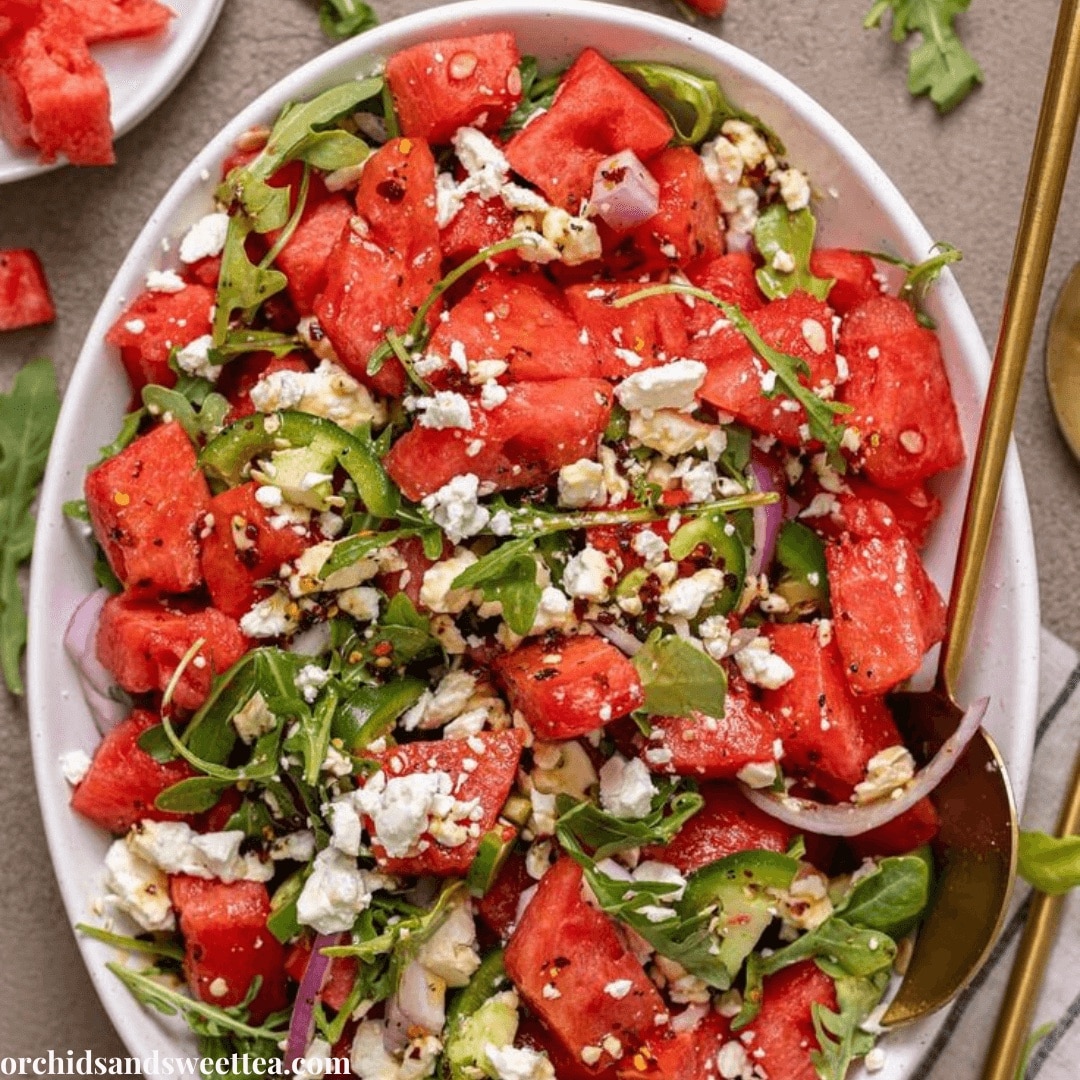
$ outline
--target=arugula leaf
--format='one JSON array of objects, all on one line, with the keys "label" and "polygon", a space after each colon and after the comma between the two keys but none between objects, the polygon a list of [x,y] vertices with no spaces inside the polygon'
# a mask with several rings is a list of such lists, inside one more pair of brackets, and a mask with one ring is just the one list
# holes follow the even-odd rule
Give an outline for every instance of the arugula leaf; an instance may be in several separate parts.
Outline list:
[{"label": "arugula leaf", "polygon": [[254,352],[267,352],[276,358],[284,357],[305,346],[302,340],[298,335],[287,334],[271,331],[243,328],[227,332],[223,344],[211,348],[208,353],[210,362],[219,366],[234,358]]},{"label": "arugula leaf", "polygon": [[819,1078],[823,1080],[846,1080],[851,1062],[866,1055],[874,1046],[877,1037],[861,1029],[864,1023],[881,1000],[889,983],[889,972],[883,971],[861,978],[846,976],[835,980],[839,1011],[835,1012],[816,1002],[812,1007],[812,1020],[820,1049],[811,1052],[811,1059]]},{"label": "arugula leaf", "polygon": [[346,40],[378,25],[378,19],[369,5],[361,0],[321,0],[319,15],[320,26],[328,37],[335,40]]},{"label": "arugula leaf", "polygon": [[41,359],[26,364],[15,378],[11,391],[0,395],[0,668],[10,692],[21,695],[24,691],[19,666],[26,640],[27,623],[18,576],[19,568],[31,555],[35,522],[30,509],[43,474],[59,409],[59,396],[54,368],[49,360]]},{"label": "arugula leaf", "polygon": [[213,326],[213,341],[215,348],[224,345],[233,313],[238,310],[254,311],[267,299],[284,290],[287,284],[287,277],[278,270],[260,267],[251,262],[246,249],[246,240],[255,229],[251,219],[237,212],[230,219],[222,259]]},{"label": "arugula leaf", "polygon": [[184,960],[184,949],[173,942],[150,940],[115,933],[84,923],[77,923],[74,928],[85,936],[125,951],[159,957],[180,962]]},{"label": "arugula leaf", "polygon": [[132,443],[138,435],[140,425],[147,414],[145,408],[140,408],[125,415],[116,438],[110,443],[100,448],[99,464],[115,456]]},{"label": "arugula leaf", "polygon": [[927,295],[946,267],[963,259],[962,253],[955,246],[940,240],[933,245],[930,256],[918,264],[887,253],[869,251],[863,252],[870,257],[902,268],[905,272],[905,279],[900,288],[898,295],[912,306],[921,325],[930,329],[935,329],[935,323],[923,310]]},{"label": "arugula leaf", "polygon": [[724,669],[700,649],[676,634],[648,640],[632,659],[643,685],[645,699],[642,708],[648,715],[667,716],[692,716],[695,711],[723,719],[727,684]]},{"label": "arugula leaf", "polygon": [[190,399],[177,389],[169,389],[159,385],[151,384],[143,388],[141,396],[144,405],[151,414],[157,416],[168,414],[180,424],[193,442],[198,443],[201,438],[211,438],[224,429],[226,416],[231,406],[225,397],[215,392],[207,393],[197,407]]},{"label": "arugula leaf", "polygon": [[784,145],[776,134],[757,117],[734,106],[714,79],[671,65],[656,62],[616,61],[615,65],[661,106],[675,132],[674,145],[697,145],[719,132],[724,122],[730,119],[743,120],[762,132],[775,155],[782,156],[785,152]]},{"label": "arugula leaf", "polygon": [[1018,872],[1035,889],[1048,895],[1061,895],[1080,885],[1080,836],[1055,837],[1039,831],[1022,831],[1020,835]]},{"label": "arugula leaf", "polygon": [[524,56],[518,66],[522,82],[522,99],[504,123],[499,135],[505,140],[522,128],[537,112],[550,108],[555,94],[562,77],[563,71],[540,77],[537,59],[533,56]]},{"label": "arugula leaf", "polygon": [[533,554],[534,542],[531,538],[524,538],[499,545],[456,577],[450,586],[453,590],[479,588],[485,601],[502,603],[504,620],[513,632],[523,636],[531,630],[540,602],[543,589],[537,582],[537,561]]},{"label": "arugula leaf", "polygon": [[[823,301],[827,298],[835,280],[819,278],[811,272],[810,263],[816,229],[816,219],[808,208],[793,212],[780,202],[771,206],[760,215],[754,231],[755,243],[765,263],[755,274],[760,289],[772,299],[789,297],[795,290],[802,290]],[[790,256],[794,263],[794,269],[787,271],[777,269],[773,261],[782,253]]]},{"label": "arugula leaf", "polygon": [[883,858],[875,871],[858,881],[854,888],[836,908],[836,913],[852,925],[873,931],[880,931],[895,939],[902,937],[916,926],[929,901],[931,879],[930,857],[911,856]]},{"label": "arugula leaf", "polygon": [[439,642],[432,633],[429,619],[418,612],[407,594],[402,592],[392,598],[377,626],[375,636],[364,644],[364,655],[380,661],[389,659],[394,666],[407,664],[423,655],[440,650]]},{"label": "arugula leaf", "polygon": [[1027,1077],[1030,1060],[1036,1048],[1058,1025],[1054,1022],[1047,1022],[1031,1032],[1026,1041],[1022,1055],[1013,1080],[1023,1080]]},{"label": "arugula leaf", "polygon": [[830,591],[823,543],[815,532],[797,521],[788,521],[780,528],[776,548],[776,563],[784,570],[774,590],[787,601],[792,612],[797,615],[806,614],[816,609],[826,616],[830,611]]},{"label": "arugula leaf", "polygon": [[[586,847],[592,850],[594,860],[601,860],[620,851],[648,845],[668,845],[688,820],[702,808],[705,800],[694,790],[678,791],[676,782],[665,780],[659,784],[649,813],[641,819],[623,819],[605,812],[590,801],[579,801],[562,794],[558,799],[559,816],[556,828],[563,847]],[[563,842],[563,835],[573,839],[571,843]]]},{"label": "arugula leaf", "polygon": [[928,94],[941,113],[946,113],[963,101],[984,79],[982,69],[964,46],[955,28],[956,17],[969,8],[971,0],[876,0],[864,22],[866,29],[879,27],[886,12],[892,12],[891,36],[899,44],[913,33],[921,33],[923,41],[909,56],[908,90],[914,95]]},{"label": "arugula leaf", "polygon": [[837,421],[839,417],[851,411],[849,406],[833,401],[826,401],[801,382],[799,376],[808,376],[809,368],[803,360],[777,350],[764,341],[754,325],[738,307],[703,289],[679,283],[671,283],[645,287],[637,292],[623,296],[613,302],[612,307],[621,308],[654,296],[670,294],[694,296],[718,307],[756,352],[777,375],[776,385],[769,391],[762,392],[770,400],[783,390],[786,395],[799,402],[806,412],[810,435],[823,443],[832,467],[842,472],[847,466],[840,449],[845,426]]},{"label": "arugula leaf", "polygon": [[217,804],[223,791],[232,784],[207,776],[197,776],[185,779],[161,791],[155,799],[154,804],[157,809],[178,813],[203,813]]},{"label": "arugula leaf", "polygon": [[338,693],[332,684],[328,684],[323,690],[314,709],[300,716],[295,732],[288,737],[282,745],[284,750],[300,752],[303,762],[303,781],[310,785],[316,785],[330,745],[332,720],[338,704]]}]

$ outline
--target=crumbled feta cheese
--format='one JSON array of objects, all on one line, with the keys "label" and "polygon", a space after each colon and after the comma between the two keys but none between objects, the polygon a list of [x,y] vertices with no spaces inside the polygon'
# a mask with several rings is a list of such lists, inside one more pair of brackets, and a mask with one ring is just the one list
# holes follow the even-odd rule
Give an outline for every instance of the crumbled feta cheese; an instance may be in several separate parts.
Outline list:
[{"label": "crumbled feta cheese", "polygon": [[643,558],[647,567],[652,567],[662,562],[668,556],[668,545],[667,541],[651,529],[646,528],[635,534],[631,542],[631,546],[635,553]]},{"label": "crumbled feta cheese", "polygon": [[548,1057],[544,1052],[525,1047],[521,1048],[510,1046],[499,1048],[488,1042],[484,1048],[484,1054],[500,1080],[555,1080],[555,1071]]},{"label": "crumbled feta cheese", "polygon": [[240,620],[240,628],[245,636],[253,638],[273,638],[290,634],[298,628],[299,609],[285,594],[277,592],[256,603]]},{"label": "crumbled feta cheese", "polygon": [[142,820],[128,833],[125,840],[133,854],[169,874],[184,874],[205,879],[216,878],[226,882],[245,880],[266,882],[273,876],[273,866],[263,862],[254,854],[240,855],[240,847],[246,837],[242,830],[232,830],[225,832],[197,833],[184,822],[161,822]]},{"label": "crumbled feta cheese", "polygon": [[61,754],[59,760],[61,771],[66,781],[73,786],[77,785],[84,779],[91,767],[92,762],[90,757],[83,750],[73,750]]},{"label": "crumbled feta cheese", "polygon": [[486,411],[490,411],[504,404],[508,397],[508,391],[497,382],[490,380],[482,383],[480,398],[481,408]]},{"label": "crumbled feta cheese", "polygon": [[452,557],[437,563],[425,571],[420,592],[420,604],[435,614],[457,614],[479,598],[479,594],[470,589],[451,589],[452,582],[470,566],[477,562],[477,556],[467,549],[457,549]]},{"label": "crumbled feta cheese", "polygon": [[765,162],[770,155],[767,142],[757,129],[745,121],[737,119],[729,119],[722,124],[721,133],[734,145],[747,169],[752,169]]},{"label": "crumbled feta cheese", "polygon": [[706,652],[715,659],[719,660],[726,656],[731,642],[731,632],[726,618],[722,616],[711,616],[702,621],[698,629],[698,633],[705,647]]},{"label": "crumbled feta cheese", "polygon": [[269,851],[270,858],[274,861],[293,861],[306,864],[314,858],[316,851],[315,834],[310,830],[301,830],[276,838],[271,844]]},{"label": "crumbled feta cheese", "polygon": [[306,702],[310,704],[314,702],[318,696],[319,690],[330,680],[331,676],[329,671],[313,664],[308,664],[301,668],[294,680],[297,688]]},{"label": "crumbled feta cheese", "polygon": [[529,632],[530,636],[545,633],[550,630],[570,630],[576,623],[573,602],[561,590],[553,586],[545,586],[543,590],[534,620]]},{"label": "crumbled feta cheese", "polygon": [[806,175],[799,170],[794,168],[779,170],[773,173],[771,179],[778,184],[781,196],[788,210],[796,213],[809,205],[811,194],[810,186]]},{"label": "crumbled feta cheese", "polygon": [[628,996],[633,987],[632,981],[628,979],[617,979],[604,986],[604,992],[609,996],[616,1000],[621,1000]]},{"label": "crumbled feta cheese", "polygon": [[212,335],[202,335],[176,351],[176,363],[183,371],[192,376],[204,378],[215,383],[221,372],[221,365],[212,364],[209,359],[209,351],[213,344]]},{"label": "crumbled feta cheese", "polygon": [[691,457],[681,459],[672,476],[680,481],[682,488],[689,496],[692,503],[701,503],[711,500],[718,480],[718,473],[715,465],[708,461],[699,461]]},{"label": "crumbled feta cheese", "polygon": [[274,728],[277,721],[274,715],[269,709],[266,701],[261,692],[256,691],[241,708],[233,714],[232,721],[238,735],[244,743],[250,744]]},{"label": "crumbled feta cheese", "polygon": [[879,1072],[885,1067],[886,1061],[886,1056],[884,1051],[879,1047],[874,1047],[865,1057],[863,1063],[866,1070],[871,1073]]},{"label": "crumbled feta cheese", "polygon": [[725,1080],[740,1080],[744,1077],[752,1075],[752,1065],[745,1048],[740,1041],[733,1039],[725,1043],[721,1048],[716,1057],[716,1065],[719,1076]]},{"label": "crumbled feta cheese", "polygon": [[422,500],[422,504],[451,541],[456,544],[465,538],[477,535],[486,527],[492,517],[490,511],[479,503],[479,478],[474,474],[468,473],[454,477],[437,491]]},{"label": "crumbled feta cheese", "polygon": [[766,689],[777,689],[794,678],[794,669],[780,656],[772,652],[771,643],[768,638],[759,636],[750,641],[735,653],[735,660],[743,677],[750,683]]},{"label": "crumbled feta cheese", "polygon": [[380,594],[377,589],[369,586],[357,586],[340,591],[336,594],[335,601],[338,607],[347,614],[360,622],[373,622],[378,618],[380,607]]},{"label": "crumbled feta cheese", "polygon": [[701,361],[682,359],[661,366],[634,373],[622,381],[615,389],[615,394],[621,406],[629,411],[650,413],[663,409],[683,410],[694,406],[696,393],[703,383],[707,372],[706,366]]},{"label": "crumbled feta cheese", "polygon": [[453,780],[446,772],[415,773],[404,776],[388,778],[385,771],[379,771],[354,794],[360,809],[372,819],[375,835],[390,857],[399,858],[412,854],[421,837],[430,827],[429,818],[437,806],[441,806],[440,797],[449,797],[453,789]]},{"label": "crumbled feta cheese", "polygon": [[764,761],[760,762],[751,762],[738,771],[737,778],[748,787],[755,789],[769,788],[775,784],[779,774],[775,761]]},{"label": "crumbled feta cheese", "polygon": [[558,501],[561,506],[574,509],[603,506],[607,500],[607,493],[604,483],[604,468],[599,462],[584,458],[574,463],[561,467],[558,477]]},{"label": "crumbled feta cheese", "polygon": [[692,576],[677,579],[663,591],[660,597],[660,610],[673,616],[693,619],[725,588],[725,573],[717,568],[706,568],[695,572]]},{"label": "crumbled feta cheese", "polygon": [[665,410],[648,414],[635,412],[630,415],[629,434],[642,444],[668,457],[678,457],[696,449],[707,447],[712,434],[716,429],[676,411]]},{"label": "crumbled feta cheese", "polygon": [[423,945],[416,956],[417,962],[427,971],[444,981],[449,988],[460,988],[467,984],[480,965],[480,960],[475,923],[470,903],[466,901],[455,905],[435,932]]},{"label": "crumbled feta cheese", "polygon": [[797,266],[795,259],[791,253],[779,248],[776,252],[772,260],[771,267],[780,273],[789,274],[793,273]]},{"label": "crumbled feta cheese", "polygon": [[108,900],[147,931],[170,931],[175,929],[175,918],[171,908],[167,875],[150,862],[134,854],[123,840],[115,840],[110,847],[105,859]]},{"label": "crumbled feta cheese", "polygon": [[473,701],[477,688],[477,676],[457,669],[444,676],[434,691],[426,690],[414,705],[403,714],[400,723],[405,731],[437,729],[465,712]]},{"label": "crumbled feta cheese", "polygon": [[467,399],[458,392],[440,390],[430,397],[417,398],[418,424],[422,427],[438,430],[451,429],[471,430],[473,426],[471,408]]},{"label": "crumbled feta cheese", "polygon": [[648,815],[656,792],[649,770],[641,760],[636,758],[628,760],[617,752],[600,768],[600,802],[603,809],[614,816],[623,819],[638,819]]},{"label": "crumbled feta cheese", "polygon": [[173,270],[150,270],[146,277],[146,287],[148,291],[169,294],[175,294],[184,290],[187,286],[183,279]]},{"label": "crumbled feta cheese", "polygon": [[896,796],[910,783],[914,776],[916,769],[914,758],[908,749],[902,745],[895,745],[886,748],[872,757],[868,763],[866,778],[855,786],[853,798],[857,805],[861,805]]},{"label": "crumbled feta cheese", "polygon": [[563,573],[563,586],[570,597],[600,602],[608,597],[610,585],[614,577],[612,567],[606,554],[588,544],[584,549],[569,560]]},{"label": "crumbled feta cheese", "polygon": [[228,214],[220,212],[206,215],[190,228],[181,242],[179,250],[180,261],[186,264],[192,264],[217,255],[224,250],[230,219]]},{"label": "crumbled feta cheese", "polygon": [[324,359],[313,372],[303,373],[287,370],[277,371],[263,377],[251,390],[251,401],[257,412],[268,413],[288,409],[294,409],[329,419],[350,431],[364,424],[383,425],[387,419],[385,406],[374,399],[369,391],[346,371],[328,359]]},{"label": "crumbled feta cheese", "polygon": [[311,872],[297,900],[297,919],[300,924],[311,927],[319,933],[328,934],[340,933],[349,930],[360,913],[367,909],[375,892],[389,883],[382,875],[360,869],[353,858],[347,856],[334,847],[328,847],[316,855]]}]

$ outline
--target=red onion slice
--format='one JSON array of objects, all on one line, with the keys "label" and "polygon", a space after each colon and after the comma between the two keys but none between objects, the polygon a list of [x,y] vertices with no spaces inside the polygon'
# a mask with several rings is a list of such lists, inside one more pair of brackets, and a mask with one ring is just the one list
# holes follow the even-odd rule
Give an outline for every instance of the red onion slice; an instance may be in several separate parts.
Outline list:
[{"label": "red onion slice", "polygon": [[631,229],[656,215],[659,207],[659,183],[631,150],[625,150],[600,162],[595,171],[588,212],[598,215],[612,228],[619,231]]},{"label": "red onion slice", "polygon": [[598,635],[606,639],[628,657],[633,657],[641,648],[643,643],[627,630],[615,624],[605,624],[597,622],[591,624]]},{"label": "red onion slice", "polygon": [[[767,571],[771,565],[775,551],[778,534],[784,520],[784,499],[767,505],[755,507],[752,512],[754,528],[753,547],[749,569],[749,573],[754,576]],[[777,488],[771,471],[759,461],[751,460],[749,470],[754,482],[756,490],[760,492],[777,492]]]},{"label": "red onion slice", "polygon": [[314,941],[304,974],[297,991],[289,1028],[286,1047],[285,1060],[289,1070],[293,1069],[298,1059],[303,1059],[312,1040],[315,1028],[314,1007],[330,973],[332,959],[322,953],[323,949],[337,945],[342,935],[319,934]]},{"label": "red onion slice", "polygon": [[895,819],[932,793],[953,768],[978,730],[987,711],[990,698],[982,698],[975,702],[964,715],[957,729],[924,769],[920,770],[899,797],[859,806],[851,804],[823,804],[810,800],[776,795],[742,786],[743,792],[757,807],[773,817],[798,829],[829,836],[848,837],[857,836],[880,827]]},{"label": "red onion slice", "polygon": [[78,605],[64,634],[64,647],[75,666],[83,693],[101,735],[106,734],[122,720],[128,711],[126,706],[112,697],[110,691],[114,683],[113,677],[97,658],[95,641],[96,631],[102,609],[111,594],[102,588],[91,594]]}]

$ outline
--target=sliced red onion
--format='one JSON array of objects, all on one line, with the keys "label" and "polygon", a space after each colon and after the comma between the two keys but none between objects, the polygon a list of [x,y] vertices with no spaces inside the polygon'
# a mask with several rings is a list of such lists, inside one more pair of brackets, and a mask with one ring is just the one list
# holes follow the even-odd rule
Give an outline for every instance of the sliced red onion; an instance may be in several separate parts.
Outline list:
[{"label": "sliced red onion", "polygon": [[595,622],[593,626],[598,635],[606,639],[628,657],[633,657],[641,648],[643,643],[628,631],[618,625]]},{"label": "sliced red onion", "polygon": [[305,1057],[315,1031],[314,1006],[326,983],[332,962],[331,958],[323,954],[323,949],[337,945],[342,935],[319,934],[314,941],[303,977],[298,988],[289,1027],[286,1048],[285,1059],[288,1069],[292,1070],[297,1060]]},{"label": "sliced red onion", "polygon": [[762,789],[754,790],[743,785],[742,789],[747,798],[767,814],[793,827],[828,836],[853,837],[881,827],[904,813],[933,792],[955,765],[981,725],[989,703],[989,698],[982,698],[975,702],[964,715],[957,729],[924,769],[920,770],[898,798],[889,798],[860,806],[852,804],[823,804],[810,800],[771,794]]},{"label": "sliced red onion", "polygon": [[395,995],[389,1000],[386,1011],[386,1030],[383,1043],[388,1052],[400,1052],[410,1041],[410,1032],[418,1028],[429,1034],[437,1034],[442,1031],[446,1021],[445,1002],[445,983],[433,977],[419,962],[414,960],[403,970]]},{"label": "sliced red onion", "polygon": [[[749,573],[754,576],[767,571],[774,557],[777,538],[784,519],[784,506],[783,499],[767,505],[755,507],[752,512],[754,529],[753,546],[749,569]],[[757,491],[766,493],[778,491],[771,471],[759,461],[752,459],[749,466],[749,471],[752,477]]]},{"label": "sliced red onion", "polygon": [[76,668],[82,692],[101,735],[106,734],[122,720],[128,711],[127,707],[111,695],[110,691],[114,683],[113,677],[97,658],[95,638],[102,609],[110,594],[103,588],[91,594],[80,603],[70,621],[64,635],[64,647]]},{"label": "sliced red onion", "polygon": [[596,169],[589,203],[590,211],[600,217],[612,228],[620,231],[630,229],[655,216],[659,207],[659,183],[631,150],[625,150],[600,162]]}]

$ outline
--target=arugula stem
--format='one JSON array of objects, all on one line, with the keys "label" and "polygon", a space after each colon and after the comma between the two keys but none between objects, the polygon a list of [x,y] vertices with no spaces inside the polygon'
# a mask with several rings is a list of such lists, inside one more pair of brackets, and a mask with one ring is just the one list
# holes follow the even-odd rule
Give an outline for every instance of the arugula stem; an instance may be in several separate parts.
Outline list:
[{"label": "arugula stem", "polygon": [[164,942],[147,941],[125,935],[116,934],[84,923],[76,923],[75,929],[86,936],[117,948],[148,955],[163,957],[180,962],[184,959],[184,950],[180,946]]},{"label": "arugula stem", "polygon": [[311,170],[311,166],[305,162],[295,208],[289,220],[283,228],[275,242],[259,264],[259,269],[264,270],[272,266],[281,252],[291,239],[300,222],[305,209],[309,191]]}]

